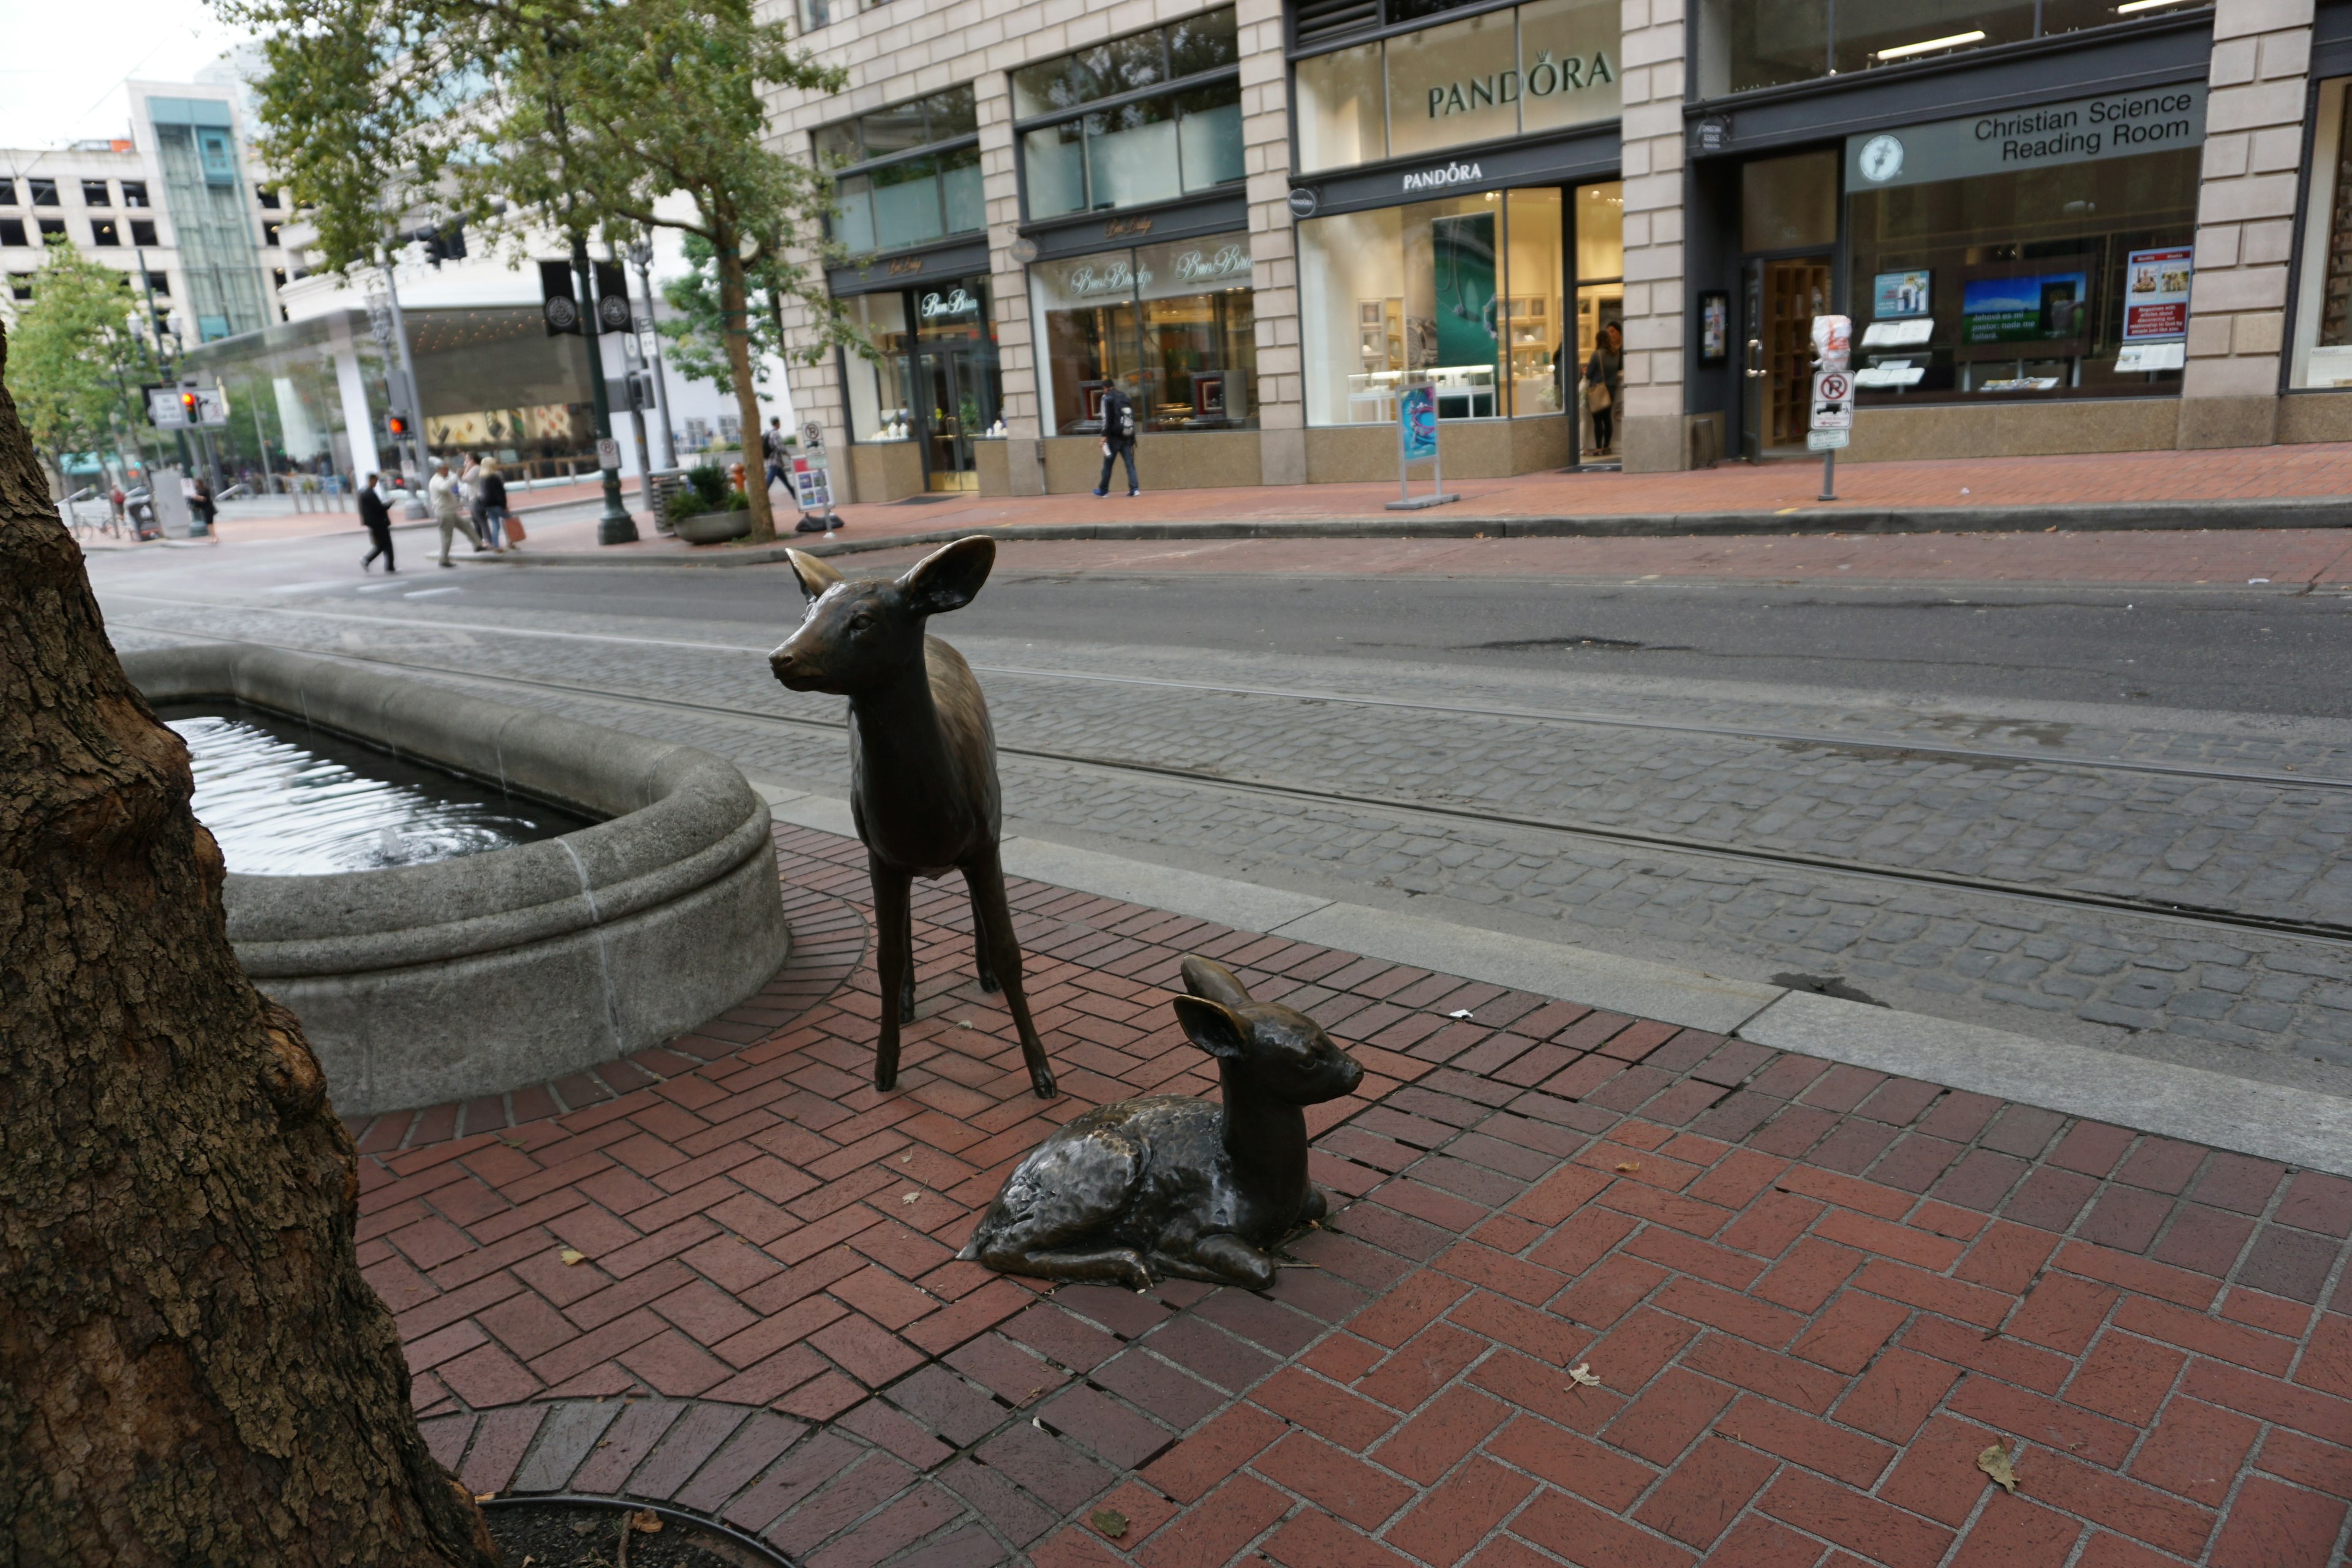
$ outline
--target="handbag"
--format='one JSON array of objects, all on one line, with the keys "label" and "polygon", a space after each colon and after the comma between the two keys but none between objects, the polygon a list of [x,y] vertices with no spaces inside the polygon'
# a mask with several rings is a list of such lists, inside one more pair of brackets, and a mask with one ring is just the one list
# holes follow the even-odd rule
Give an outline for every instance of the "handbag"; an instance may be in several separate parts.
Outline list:
[{"label": "handbag", "polygon": [[509,513],[504,521],[502,526],[506,539],[510,543],[520,543],[527,538],[527,533],[519,517]]},{"label": "handbag", "polygon": [[1587,404],[1590,410],[1596,413],[1609,410],[1612,405],[1612,396],[1608,384],[1604,382],[1593,382],[1587,386]]}]

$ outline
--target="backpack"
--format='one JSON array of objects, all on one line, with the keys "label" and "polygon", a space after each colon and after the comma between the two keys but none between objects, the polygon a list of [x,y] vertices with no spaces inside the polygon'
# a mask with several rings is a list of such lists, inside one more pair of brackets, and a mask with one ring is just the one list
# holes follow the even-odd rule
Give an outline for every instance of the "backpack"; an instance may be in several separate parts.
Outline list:
[{"label": "backpack", "polygon": [[1113,393],[1110,397],[1114,406],[1111,416],[1115,419],[1117,438],[1122,442],[1130,443],[1136,438],[1137,424],[1133,405],[1122,394]]}]

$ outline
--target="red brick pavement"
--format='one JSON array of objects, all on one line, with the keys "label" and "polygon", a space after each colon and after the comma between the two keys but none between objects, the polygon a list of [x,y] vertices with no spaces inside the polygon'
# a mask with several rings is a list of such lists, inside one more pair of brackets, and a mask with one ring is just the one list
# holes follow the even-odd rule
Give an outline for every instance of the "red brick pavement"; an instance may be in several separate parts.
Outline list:
[{"label": "red brick pavement", "polygon": [[[943,890],[918,905],[922,1008],[898,1093],[870,1089],[871,966],[788,1022],[734,1014],[707,1034],[740,1049],[653,1061],[650,1081],[572,1111],[516,1096],[474,1134],[472,1108],[363,1127],[362,1262],[399,1316],[432,1446],[477,1491],[625,1493],[725,1520],[811,1564],[1288,1564],[1807,1565],[2299,1568],[2339,1559],[2352,1492],[2352,1182],[1050,888],[1014,888],[1039,1022],[1070,1093],[1048,1107],[1029,1099],[1004,1015],[969,984],[968,917]],[[1118,1093],[1206,1086],[1161,999],[1181,951],[1208,952],[1326,1022],[1372,1069],[1362,1095],[1318,1117],[1317,1175],[1346,1204],[1265,1296],[1171,1281],[1147,1294],[1000,1279],[950,1256],[1009,1163],[1055,1121]],[[803,923],[863,901],[862,853],[847,840],[796,830],[779,837]],[[845,964],[843,925],[798,953],[785,986]],[[2009,1447],[2013,1496],[1976,1466],[1996,1441]]]}]

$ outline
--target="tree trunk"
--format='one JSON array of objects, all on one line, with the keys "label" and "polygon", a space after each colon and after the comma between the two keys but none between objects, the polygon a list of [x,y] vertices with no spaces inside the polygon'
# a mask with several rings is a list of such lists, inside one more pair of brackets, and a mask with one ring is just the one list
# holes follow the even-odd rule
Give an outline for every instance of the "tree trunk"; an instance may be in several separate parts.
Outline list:
[{"label": "tree trunk", "polygon": [[748,539],[758,542],[772,542],[776,536],[774,519],[768,494],[764,460],[759,447],[761,427],[750,347],[750,316],[742,263],[732,242],[717,247],[722,331],[743,435],[742,447],[746,489],[751,502],[751,528]]},{"label": "tree trunk", "polygon": [[9,1564],[439,1565],[492,1568],[499,1562],[476,1507],[423,1447],[392,1316],[361,1275],[354,1250],[357,1159],[295,1018],[254,991],[226,939],[220,850],[192,816],[189,759],[122,675],[74,545],[50,505],[14,401],[0,390],[0,1562]]}]

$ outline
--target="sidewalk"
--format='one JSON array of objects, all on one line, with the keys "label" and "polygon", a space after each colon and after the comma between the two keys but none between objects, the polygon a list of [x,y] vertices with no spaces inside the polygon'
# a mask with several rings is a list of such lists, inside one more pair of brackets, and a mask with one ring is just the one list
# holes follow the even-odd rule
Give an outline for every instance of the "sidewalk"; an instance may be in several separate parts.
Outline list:
[{"label": "sidewalk", "polygon": [[[429,1443],[476,1492],[569,1492],[663,1501],[759,1534],[810,1568],[1223,1563],[1786,1568],[1856,1564],[2305,1565],[2337,1560],[2352,1492],[2352,1182],[2150,1134],[1031,882],[1013,883],[1034,1009],[1066,1094],[1031,1100],[1004,1011],[971,984],[965,900],[944,886],[918,890],[921,1006],[898,1092],[869,1088],[874,992],[862,852],[852,839],[793,826],[777,834],[797,949],[769,993],[669,1047],[545,1089],[363,1124],[361,1261],[398,1315]],[[1222,957],[1265,996],[1311,1010],[1369,1069],[1357,1096],[1310,1111],[1314,1174],[1344,1205],[1265,1296],[1172,1281],[1145,1294],[1006,1279],[951,1258],[1011,1162],[1057,1122],[1108,1098],[1204,1089],[1206,1059],[1173,1029],[1165,995],[1181,952]]]},{"label": "sidewalk", "polygon": [[[2352,443],[2193,452],[1854,464],[1838,472],[1838,502],[1819,503],[1819,463],[1724,464],[1709,471],[1652,475],[1549,472],[1504,480],[1448,481],[1460,503],[1410,514],[1383,510],[1397,490],[1387,483],[1158,491],[1098,500],[1087,494],[993,499],[959,492],[839,509],[845,530],[819,540],[820,552],[988,531],[1088,537],[1226,537],[1254,531],[1354,537],[1369,531],[1404,536],[1538,533],[1769,533],[1846,531],[2084,528],[2331,527],[2352,521]],[[782,542],[807,547],[809,538],[786,536],[778,546],[687,546],[638,522],[646,537],[636,545],[596,547],[593,513],[583,510],[534,519],[522,565],[661,561],[720,565],[781,559]],[[782,510],[778,527],[789,531],[794,514]]]}]

